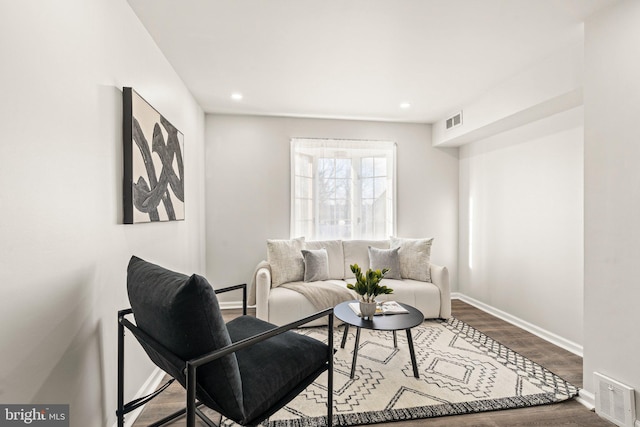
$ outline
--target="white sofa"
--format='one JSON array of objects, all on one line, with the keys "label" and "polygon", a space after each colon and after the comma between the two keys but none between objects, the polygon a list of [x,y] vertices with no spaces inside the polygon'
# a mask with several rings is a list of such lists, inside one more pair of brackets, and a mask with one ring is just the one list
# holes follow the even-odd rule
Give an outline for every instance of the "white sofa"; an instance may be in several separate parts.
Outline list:
[{"label": "white sofa", "polygon": [[[297,256],[298,248],[311,249],[326,248],[328,255],[329,276],[327,281],[345,288],[347,283],[356,282],[349,266],[357,263],[363,271],[369,268],[369,246],[382,249],[400,247],[400,260],[411,260],[406,248],[403,258],[402,245],[398,240],[378,240],[374,241],[358,240],[342,241],[338,240],[305,242],[301,239],[297,241],[275,241],[279,242],[296,242],[299,246],[289,250],[289,259],[278,258],[269,256],[270,263],[263,261],[256,269],[254,284],[256,308],[256,317],[277,325],[282,325],[315,313],[319,310],[302,294],[272,281],[274,275],[282,277],[281,271],[272,271],[293,266],[298,268],[302,258]],[[450,287],[447,267],[430,264],[430,241],[426,264],[419,267],[427,270],[428,281],[417,280],[409,278],[393,279],[384,278],[382,284],[394,289],[392,294],[378,296],[377,301],[393,300],[408,304],[417,308],[428,318],[449,318],[451,314]],[[321,323],[316,322],[307,324],[311,326]],[[301,280],[291,281],[299,284]],[[424,259],[424,252],[420,259]]]}]

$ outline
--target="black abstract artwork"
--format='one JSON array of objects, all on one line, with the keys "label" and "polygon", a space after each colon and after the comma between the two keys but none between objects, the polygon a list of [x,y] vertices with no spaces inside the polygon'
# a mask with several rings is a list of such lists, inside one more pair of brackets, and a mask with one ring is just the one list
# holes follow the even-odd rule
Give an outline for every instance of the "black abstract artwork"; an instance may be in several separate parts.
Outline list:
[{"label": "black abstract artwork", "polygon": [[183,158],[184,136],[168,121],[131,88],[123,87],[124,182],[123,186],[124,206],[123,223],[130,224],[148,222],[183,220],[185,216],[184,195],[184,169]]}]

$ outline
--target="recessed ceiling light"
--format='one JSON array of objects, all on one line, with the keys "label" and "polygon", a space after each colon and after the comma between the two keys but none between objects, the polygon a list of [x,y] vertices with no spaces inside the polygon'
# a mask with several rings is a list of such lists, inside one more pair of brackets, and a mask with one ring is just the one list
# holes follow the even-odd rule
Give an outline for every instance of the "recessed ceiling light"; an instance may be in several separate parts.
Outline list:
[{"label": "recessed ceiling light", "polygon": [[243,95],[240,93],[234,93],[231,95],[231,99],[238,101],[243,99]]},{"label": "recessed ceiling light", "polygon": [[411,104],[407,102],[404,102],[400,104],[400,108],[405,109],[409,109],[411,106]]}]

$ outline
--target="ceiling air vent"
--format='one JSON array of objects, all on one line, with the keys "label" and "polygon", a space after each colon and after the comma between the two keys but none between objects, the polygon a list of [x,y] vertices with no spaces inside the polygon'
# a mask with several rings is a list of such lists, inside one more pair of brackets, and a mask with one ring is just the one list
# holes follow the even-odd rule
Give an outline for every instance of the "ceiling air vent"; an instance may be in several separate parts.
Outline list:
[{"label": "ceiling air vent", "polygon": [[634,389],[596,372],[594,372],[595,398],[596,413],[602,417],[621,427],[633,427],[635,422],[635,408]]},{"label": "ceiling air vent", "polygon": [[462,125],[462,111],[461,111],[446,119],[446,129],[448,130],[458,126]]}]

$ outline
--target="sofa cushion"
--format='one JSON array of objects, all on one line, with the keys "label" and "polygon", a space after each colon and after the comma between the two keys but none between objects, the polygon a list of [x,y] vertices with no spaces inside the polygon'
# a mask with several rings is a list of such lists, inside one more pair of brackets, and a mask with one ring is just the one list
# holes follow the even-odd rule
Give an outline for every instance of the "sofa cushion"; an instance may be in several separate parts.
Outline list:
[{"label": "sofa cushion", "polygon": [[398,301],[412,306],[421,311],[426,318],[440,318],[440,312],[441,300],[440,289],[435,285],[428,282],[406,279],[399,280],[386,278],[381,281],[381,284],[393,289],[392,294],[378,296],[375,300],[382,301]]},{"label": "sofa cushion", "polygon": [[309,282],[326,280],[329,278],[328,271],[328,256],[327,251],[324,247],[320,249],[303,249],[302,252],[304,263],[304,282]]},{"label": "sofa cushion", "polygon": [[392,237],[390,243],[392,248],[399,248],[399,257],[401,273],[401,277],[407,279],[412,279],[422,281],[431,282],[430,271],[430,254],[433,238],[421,239],[412,239]]},{"label": "sofa cushion", "polygon": [[344,270],[345,278],[350,279],[356,277],[350,269],[350,265],[357,264],[364,270],[369,266],[369,259],[368,248],[369,246],[382,249],[390,249],[390,244],[389,240],[350,240],[348,241],[343,241],[344,259]]},{"label": "sofa cushion", "polygon": [[329,279],[339,280],[343,279],[345,274],[344,265],[344,254],[342,241],[338,240],[328,240],[324,241],[306,241],[304,245],[304,249],[316,249],[325,248],[327,251],[329,268],[328,266],[328,275]]},{"label": "sofa cushion", "polygon": [[267,240],[267,251],[268,261],[270,265],[272,278],[272,287],[276,287],[284,283],[295,281],[302,281],[304,277],[304,263],[301,251],[304,244],[304,237],[288,240],[281,240],[271,239]]},{"label": "sofa cushion", "polygon": [[391,279],[401,279],[400,263],[398,254],[399,248],[385,249],[381,249],[369,246],[368,249],[369,261],[369,268],[373,270],[382,270],[386,268],[389,270],[384,277]]}]

